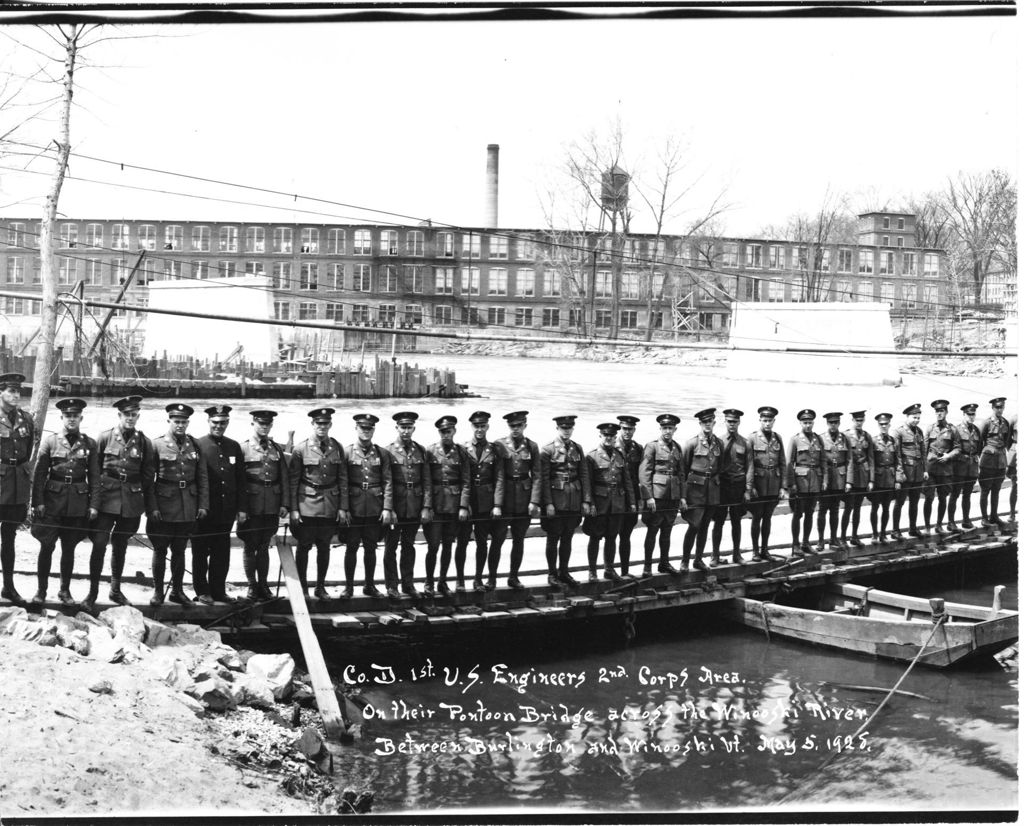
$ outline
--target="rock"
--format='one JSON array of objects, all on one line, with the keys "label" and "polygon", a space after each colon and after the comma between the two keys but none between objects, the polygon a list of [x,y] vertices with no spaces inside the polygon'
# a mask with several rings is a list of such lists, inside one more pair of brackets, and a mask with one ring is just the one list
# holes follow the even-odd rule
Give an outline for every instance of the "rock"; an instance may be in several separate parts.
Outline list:
[{"label": "rock", "polygon": [[99,661],[112,663],[121,661],[124,656],[124,648],[120,641],[115,640],[106,625],[98,624],[88,626],[89,658]]},{"label": "rock", "polygon": [[56,625],[56,636],[60,645],[70,649],[83,656],[87,656],[89,651],[88,630],[89,626],[75,619],[62,615],[58,615],[53,618]]},{"label": "rock", "polygon": [[219,632],[207,630],[197,625],[189,623],[180,623],[175,627],[179,635],[179,640],[178,644],[185,645],[222,645],[221,637]]},{"label": "rock", "polygon": [[234,709],[238,704],[231,690],[230,685],[216,679],[209,679],[196,683],[187,693],[199,700],[207,709],[215,711],[224,711]]},{"label": "rock", "polygon": [[147,667],[157,675],[159,679],[177,689],[188,692],[194,689],[196,682],[190,675],[185,663],[175,655],[177,653],[170,649],[162,648],[153,653],[146,663]]},{"label": "rock", "polygon": [[162,646],[172,646],[176,644],[180,636],[178,629],[148,618],[144,618],[145,632],[144,643],[152,649]]},{"label": "rock", "polygon": [[293,682],[293,692],[290,700],[299,706],[308,708],[313,706],[315,702],[315,695],[313,690],[309,685],[299,682]]},{"label": "rock", "polygon": [[24,608],[17,606],[5,606],[0,609],[0,633],[9,634],[8,627],[15,621],[20,619],[23,620],[27,618],[27,613]]},{"label": "rock", "polygon": [[275,699],[282,701],[289,697],[293,689],[292,679],[295,671],[295,663],[290,654],[280,654],[278,655],[255,655],[249,658],[246,667],[247,674],[262,677],[271,684]]},{"label": "rock", "polygon": [[199,701],[185,693],[180,693],[182,694],[175,695],[176,699],[192,711],[196,716],[201,717],[205,715],[206,711],[206,707]]},{"label": "rock", "polygon": [[218,661],[226,668],[230,670],[240,672],[245,670],[245,663],[234,649],[229,648],[218,656]]},{"label": "rock", "polygon": [[251,674],[243,674],[236,684],[240,689],[242,697],[240,704],[248,705],[256,708],[269,709],[274,708],[275,702],[272,685],[264,678]]},{"label": "rock", "polygon": [[97,694],[112,694],[113,690],[112,684],[109,681],[100,679],[88,685],[88,690]]},{"label": "rock", "polygon": [[35,642],[42,645],[56,645],[57,641],[56,632],[56,624],[52,619],[44,618],[37,620],[26,618],[16,618],[9,623],[7,633],[11,636],[29,642]]},{"label": "rock", "polygon": [[141,643],[145,639],[146,629],[142,613],[132,606],[119,606],[102,611],[98,618],[112,629],[115,636],[120,631],[125,640],[133,641]]},{"label": "rock", "polygon": [[319,759],[326,750],[325,743],[317,730],[312,727],[307,727],[303,732],[296,742],[295,746],[304,756],[311,760],[315,761]]}]

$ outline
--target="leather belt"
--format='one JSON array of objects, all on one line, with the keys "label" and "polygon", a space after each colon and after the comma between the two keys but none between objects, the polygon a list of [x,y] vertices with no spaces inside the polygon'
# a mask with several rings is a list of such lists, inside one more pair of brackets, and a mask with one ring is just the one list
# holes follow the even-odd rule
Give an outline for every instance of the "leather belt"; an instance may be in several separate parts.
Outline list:
[{"label": "leather belt", "polygon": [[157,477],[156,482],[175,486],[183,490],[193,483],[185,480],[170,480]]},{"label": "leather belt", "polygon": [[118,480],[124,483],[134,484],[141,483],[141,476],[137,477],[129,478],[126,472],[110,470],[111,469],[104,469],[103,474],[110,478]]},{"label": "leather belt", "polygon": [[74,478],[74,474],[67,474],[55,475],[51,473],[47,476],[50,481],[55,481],[62,482],[65,484],[69,484],[86,481],[86,477],[84,476],[78,478]]},{"label": "leather belt", "polygon": [[364,482],[360,484],[353,485],[353,487],[361,488],[362,490],[377,489],[381,489],[383,485]]},{"label": "leather belt", "polygon": [[530,477],[526,475],[507,475],[506,478],[508,480],[516,481],[524,479],[529,479]]},{"label": "leather belt", "polygon": [[261,485],[265,487],[270,487],[280,484],[276,479],[271,481],[260,479],[247,479],[247,483]]},{"label": "leather belt", "polygon": [[0,460],[0,463],[15,466],[22,464],[28,461],[27,457],[23,459],[11,458]]},{"label": "leather belt", "polygon": [[332,483],[322,484],[307,482],[302,483],[316,490],[323,490],[332,488],[340,486],[338,481]]}]

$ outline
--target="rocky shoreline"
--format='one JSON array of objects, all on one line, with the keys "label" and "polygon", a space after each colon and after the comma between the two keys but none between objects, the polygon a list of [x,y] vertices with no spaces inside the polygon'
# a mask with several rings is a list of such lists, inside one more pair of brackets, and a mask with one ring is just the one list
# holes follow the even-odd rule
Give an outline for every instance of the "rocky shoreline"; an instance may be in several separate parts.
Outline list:
[{"label": "rocky shoreline", "polygon": [[347,788],[335,772],[333,754],[325,741],[307,676],[297,671],[291,655],[237,651],[221,641],[219,634],[193,625],[170,626],[148,619],[130,605],[110,609],[95,617],[82,612],[72,618],[53,611],[38,616],[13,605],[0,608],[0,654],[6,663],[1,713],[5,733],[0,748],[0,817],[97,815],[236,814],[348,814],[369,812],[374,797],[370,791]]}]

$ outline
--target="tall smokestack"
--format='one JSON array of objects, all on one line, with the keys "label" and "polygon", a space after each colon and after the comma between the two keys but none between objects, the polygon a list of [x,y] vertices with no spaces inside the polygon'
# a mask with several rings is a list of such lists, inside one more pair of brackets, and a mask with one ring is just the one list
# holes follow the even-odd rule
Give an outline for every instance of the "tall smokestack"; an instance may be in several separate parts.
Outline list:
[{"label": "tall smokestack", "polygon": [[498,224],[498,183],[499,161],[499,145],[490,143],[487,147],[486,182],[485,205],[485,228],[496,228]]}]

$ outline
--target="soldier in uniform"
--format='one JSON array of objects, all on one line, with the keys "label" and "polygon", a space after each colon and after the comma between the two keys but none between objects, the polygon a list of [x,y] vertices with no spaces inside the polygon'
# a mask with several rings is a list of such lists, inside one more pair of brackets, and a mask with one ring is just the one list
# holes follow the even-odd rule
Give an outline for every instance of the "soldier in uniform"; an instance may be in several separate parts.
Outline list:
[{"label": "soldier in uniform", "polygon": [[148,516],[146,530],[153,547],[152,564],[154,584],[154,594],[150,601],[153,606],[164,602],[164,582],[167,550],[171,550],[171,589],[168,599],[182,605],[190,603],[183,590],[185,567],[185,550],[199,520],[206,517],[209,506],[209,487],[206,464],[203,460],[196,440],[186,432],[193,408],[185,403],[171,403],[167,407],[169,431],[153,440],[155,478],[150,488],[147,503]]},{"label": "soldier in uniform", "polygon": [[45,601],[53,551],[59,538],[61,546],[59,600],[66,605],[75,603],[69,589],[73,573],[75,547],[87,536],[90,523],[97,517],[99,465],[97,442],[79,430],[86,401],[76,398],[65,398],[57,402],[56,407],[61,411],[63,432],[50,434],[41,443],[34,472],[32,498],[34,514],[32,533],[40,542],[38,561],[38,590],[31,602],[41,604]]},{"label": "soldier in uniform", "polygon": [[952,489],[954,474],[953,464],[961,449],[959,434],[956,428],[947,421],[949,401],[942,399],[932,401],[931,406],[935,412],[936,422],[925,431],[926,470],[930,484],[925,488],[924,515],[925,530],[931,529],[932,503],[938,494],[938,506],[935,525],[935,534],[942,534],[947,532],[943,525],[946,514],[946,504]]},{"label": "soldier in uniform", "polygon": [[129,604],[120,587],[124,568],[128,541],[138,531],[151,491],[155,469],[155,456],[152,442],[135,427],[140,414],[141,396],[133,395],[116,401],[113,405],[117,410],[118,425],[100,434],[97,446],[101,468],[98,484],[99,489],[98,516],[94,524],[90,562],[90,592],[81,605],[91,613],[95,607],[107,544],[111,544],[111,582],[109,597],[112,602],[121,605]]},{"label": "soldier in uniform", "polygon": [[[470,518],[459,525],[455,555],[457,589],[464,590],[464,573],[468,543],[472,534],[476,544],[474,584],[482,582],[485,565],[488,572],[488,583],[495,587],[500,550],[493,542],[498,530],[505,485],[505,462],[496,443],[488,442],[486,437],[489,428],[490,414],[485,411],[476,411],[470,417],[474,437],[464,448],[471,465]],[[442,553],[441,584],[446,589],[447,567]],[[517,578],[515,584],[522,587]]]},{"label": "soldier in uniform", "polygon": [[658,416],[656,420],[660,428],[660,438],[645,445],[638,473],[641,497],[646,507],[641,519],[647,528],[644,545],[644,566],[642,572],[644,578],[652,576],[652,566],[654,547],[657,540],[660,553],[658,573],[679,574],[678,570],[669,562],[671,531],[683,500],[682,449],[674,439],[674,434],[680,421],[677,415],[666,413]]},{"label": "soldier in uniform", "polygon": [[829,545],[833,548],[847,546],[844,540],[841,544],[838,538],[839,518],[839,505],[847,490],[851,472],[852,450],[845,434],[839,430],[839,425],[842,414],[838,412],[829,412],[824,415],[827,426],[826,431],[821,437],[824,453],[823,489],[818,513],[817,526],[818,537],[817,550],[823,551],[825,542],[824,537],[826,517],[829,523]]},{"label": "soldier in uniform", "polygon": [[627,470],[633,490],[633,496],[637,511],[623,513],[618,540],[621,576],[628,578],[635,578],[629,572],[632,534],[640,518],[639,511],[643,509],[639,483],[639,469],[643,456],[643,448],[633,439],[639,419],[631,415],[620,415],[616,417],[620,425],[619,437],[616,445],[625,458]]},{"label": "soldier in uniform", "polygon": [[699,570],[708,571],[707,567],[702,558],[711,518],[720,503],[720,482],[719,477],[724,447],[720,439],[713,433],[716,409],[710,407],[695,414],[700,424],[701,432],[687,441],[682,447],[681,474],[685,484],[683,500],[680,504],[683,518],[688,524],[684,535],[682,569],[688,568],[692,551],[696,545],[694,567]]},{"label": "soldier in uniform", "polygon": [[[888,543],[887,533],[890,507],[899,484],[897,477],[898,448],[895,440],[889,433],[892,415],[888,413],[879,413],[875,417],[880,432],[872,439],[873,469],[873,490],[869,497],[871,502],[870,515],[873,542],[884,544]],[[881,520],[879,523],[879,510],[881,510]]]},{"label": "soldier in uniform", "polygon": [[604,565],[603,578],[619,582],[624,580],[615,569],[616,540],[621,530],[621,520],[624,514],[636,514],[636,502],[633,492],[633,485],[625,457],[615,444],[616,435],[621,426],[612,422],[598,425],[601,444],[586,456],[592,488],[593,514],[583,519],[583,532],[589,536],[588,547],[589,581],[594,582],[598,580],[597,571],[598,552],[603,538],[604,544]]},{"label": "soldier in uniform", "polygon": [[786,460],[782,439],[772,430],[779,410],[771,406],[763,406],[758,409],[760,428],[749,436],[751,459],[748,465],[746,485],[751,515],[751,538],[753,550],[752,559],[772,560],[768,550],[773,513],[784,491],[782,475]]},{"label": "soldier in uniform", "polygon": [[791,527],[793,556],[800,556],[811,551],[809,542],[815,506],[821,493],[826,470],[824,447],[820,436],[813,432],[816,413],[811,409],[804,409],[797,414],[801,425],[801,432],[792,437],[787,451],[789,458],[786,475],[792,515]]},{"label": "soldier in uniform", "polygon": [[540,523],[546,535],[546,554],[548,569],[548,585],[557,588],[561,585],[574,586],[579,585],[569,572],[572,538],[583,517],[592,514],[591,483],[589,470],[582,447],[572,440],[576,415],[554,416],[557,432],[557,438],[541,448],[541,502],[545,514]]},{"label": "soldier in uniform", "polygon": [[528,422],[528,411],[514,411],[504,415],[510,434],[494,444],[503,466],[504,489],[502,498],[496,498],[496,506],[500,506],[501,518],[496,528],[489,555],[489,570],[496,570],[505,538],[511,531],[512,541],[508,586],[515,589],[524,587],[518,577],[524,551],[524,540],[532,517],[540,516],[541,488],[541,464],[540,449],[537,443],[525,437],[524,432]]},{"label": "soldier in uniform", "polygon": [[979,429],[982,443],[979,483],[981,488],[980,503],[983,525],[1005,527],[1005,522],[998,518],[998,507],[1000,491],[1007,467],[1007,450],[1011,445],[1011,426],[1003,414],[1005,406],[1005,397],[998,397],[990,400],[992,415],[982,423]]},{"label": "soldier in uniform", "polygon": [[232,408],[228,405],[217,405],[204,409],[208,417],[209,434],[196,440],[206,466],[210,489],[210,507],[205,518],[197,522],[196,533],[192,538],[192,575],[196,601],[206,605],[234,601],[226,595],[226,582],[230,564],[231,528],[241,511],[246,481],[244,460],[239,443],[225,435]]},{"label": "soldier in uniform", "polygon": [[928,479],[928,474],[925,468],[925,453],[924,434],[918,426],[921,415],[921,404],[914,404],[906,408],[903,412],[906,417],[905,423],[896,430],[894,436],[897,446],[897,488],[893,513],[893,538],[901,539],[900,523],[903,503],[909,499],[909,536],[919,538],[921,534],[917,526],[918,504],[923,486]]},{"label": "soldier in uniform", "polygon": [[1012,522],[1016,522],[1015,516],[1016,512],[1017,496],[1017,417],[1015,414],[1010,420],[1011,428],[1011,445],[1007,453],[1008,457],[1007,476],[1011,482],[1011,486],[1009,495],[1010,519]]},{"label": "soldier in uniform", "polygon": [[21,388],[26,376],[16,373],[0,374],[0,565],[3,577],[3,585],[0,597],[18,605],[24,604],[24,600],[15,588],[13,581],[15,558],[15,539],[18,527],[25,521],[32,484],[29,463],[34,443],[34,425],[30,416],[19,407]]},{"label": "soldier in uniform", "polygon": [[312,419],[313,435],[294,447],[290,462],[290,488],[291,526],[297,540],[296,553],[296,564],[303,593],[307,588],[308,551],[315,545],[317,577],[313,597],[322,600],[331,598],[325,586],[330,560],[331,540],[348,518],[349,493],[345,483],[346,456],[340,444],[330,434],[334,408],[317,408],[306,414]]},{"label": "soldier in uniform", "polygon": [[[398,598],[399,578],[402,592],[415,598],[418,594],[413,583],[415,559],[414,540],[421,524],[427,525],[432,519],[432,482],[425,449],[412,439],[418,414],[411,412],[400,412],[393,415],[398,438],[386,449],[390,452],[394,486],[394,512],[396,520],[385,532],[384,571],[387,596]],[[401,547],[400,562],[396,557],[400,543]]]},{"label": "soldier in uniform", "polygon": [[971,495],[980,475],[980,460],[982,445],[981,432],[974,422],[978,404],[968,403],[960,407],[963,414],[962,422],[956,426],[962,451],[953,459],[953,486],[949,501],[949,530],[956,530],[956,504],[962,495],[963,507],[963,517],[962,528],[967,529],[973,528],[973,523],[970,518]]},{"label": "soldier in uniform", "polygon": [[[472,466],[467,450],[454,442],[457,420],[453,414],[439,417],[435,423],[439,436],[439,441],[427,448],[427,459],[433,495],[431,521],[423,527],[427,543],[425,596],[435,596],[434,575],[439,547],[441,551],[441,574],[437,589],[443,596],[451,593],[446,578],[451,559],[453,544],[457,538],[460,524],[468,522],[470,513]],[[482,592],[485,587],[478,574],[474,584]],[[496,584],[491,578],[486,589],[493,590]]]},{"label": "soldier in uniform", "polygon": [[391,454],[372,442],[378,417],[371,414],[361,413],[354,416],[357,437],[354,443],[346,448],[348,480],[349,525],[346,535],[345,573],[346,583],[343,598],[352,598],[357,556],[360,544],[364,552],[364,581],[363,594],[377,598],[381,595],[375,584],[376,555],[382,525],[390,525],[393,520],[393,477],[391,465]]},{"label": "soldier in uniform", "polygon": [[[269,561],[269,546],[278,529],[280,520],[288,518],[291,507],[291,488],[288,465],[283,448],[272,440],[269,435],[277,413],[270,410],[253,410],[252,415],[252,436],[240,445],[245,478],[239,506],[237,536],[243,543],[243,567],[249,587],[245,598],[250,601],[273,599],[273,594],[268,585]],[[347,490],[346,479],[341,481]]]},{"label": "soldier in uniform", "polygon": [[[863,429],[866,411],[861,410],[850,413],[855,425],[845,433],[850,451],[850,461],[846,484],[846,494],[841,522],[841,541],[861,548],[863,544],[858,536],[861,508],[865,497],[874,487],[874,471],[873,442],[871,438]],[[852,516],[852,536],[848,536]]]},{"label": "soldier in uniform", "polygon": [[726,436],[723,442],[723,448],[720,490],[721,503],[714,513],[712,531],[712,567],[720,564],[720,550],[724,526],[727,515],[731,524],[732,552],[732,563],[742,563],[740,547],[743,515],[746,511],[746,503],[749,498],[747,491],[747,478],[751,460],[750,443],[737,432],[743,412],[736,409],[725,409],[723,413],[726,423]]}]

